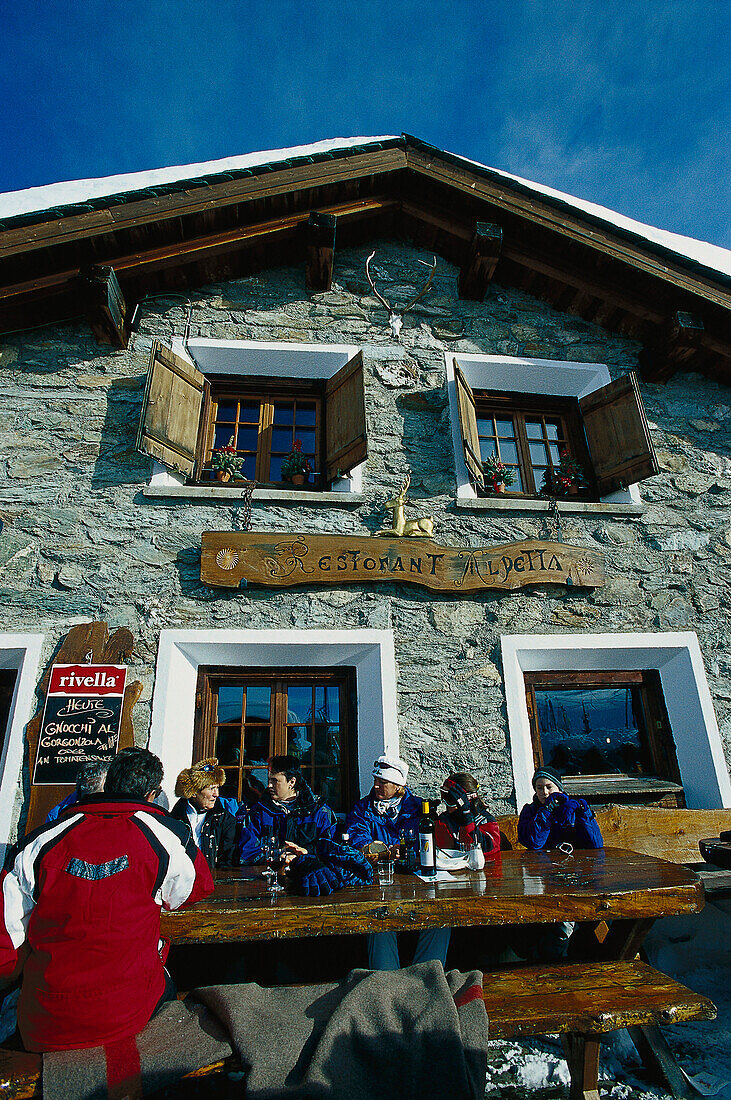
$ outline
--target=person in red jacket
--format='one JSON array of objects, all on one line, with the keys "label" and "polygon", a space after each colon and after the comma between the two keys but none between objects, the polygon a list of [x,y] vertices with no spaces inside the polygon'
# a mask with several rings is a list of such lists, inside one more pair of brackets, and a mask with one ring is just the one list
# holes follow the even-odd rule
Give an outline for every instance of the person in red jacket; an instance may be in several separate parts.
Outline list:
[{"label": "person in red jacket", "polygon": [[0,977],[10,975],[23,964],[23,981],[18,1006],[18,1030],[27,1050],[36,1052],[86,1048],[129,1038],[141,1031],[161,1004],[175,996],[163,965],[160,931],[160,906],[170,910],[188,907],[213,891],[213,880],[206,859],[194,843],[187,824],[175,820],[152,802],[159,792],[163,774],[162,762],[146,749],[123,749],[110,764],[103,794],[89,795],[54,821],[30,833],[13,849],[2,877],[0,897]]},{"label": "person in red jacket", "polygon": [[464,772],[458,772],[450,775],[442,785],[441,792],[446,810],[437,817],[435,824],[435,845],[442,850],[455,849],[459,843],[469,847],[479,846],[488,858],[494,858],[500,853],[500,830],[495,818],[490,814],[478,794],[479,785],[471,774]]}]

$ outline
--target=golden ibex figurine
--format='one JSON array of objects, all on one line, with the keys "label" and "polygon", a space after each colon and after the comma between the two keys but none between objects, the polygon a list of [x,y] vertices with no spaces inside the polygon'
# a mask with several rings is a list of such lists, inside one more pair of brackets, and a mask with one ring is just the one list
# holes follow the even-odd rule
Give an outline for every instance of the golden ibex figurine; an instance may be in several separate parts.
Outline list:
[{"label": "golden ibex figurine", "polygon": [[405,478],[397,496],[385,502],[384,508],[392,511],[392,527],[379,530],[373,533],[378,536],[407,537],[425,537],[429,538],[433,536],[433,517],[424,517],[407,520],[405,515],[406,495],[410,484],[411,476],[410,471]]}]

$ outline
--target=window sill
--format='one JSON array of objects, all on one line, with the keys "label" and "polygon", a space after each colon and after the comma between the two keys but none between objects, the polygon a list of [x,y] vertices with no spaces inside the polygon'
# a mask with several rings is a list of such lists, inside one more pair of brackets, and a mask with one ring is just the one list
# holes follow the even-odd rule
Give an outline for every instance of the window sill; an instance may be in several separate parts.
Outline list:
[{"label": "window sill", "polygon": [[[552,505],[554,500],[529,498],[521,499],[498,495],[487,497],[473,498],[457,497],[454,504],[458,510],[477,512],[483,511],[524,512],[547,513]],[[641,503],[596,502],[563,498],[556,501],[558,511],[562,514],[576,514],[634,516],[642,516],[646,510],[646,505]]]},{"label": "window sill", "polygon": [[641,796],[650,799],[682,794],[683,786],[666,779],[618,775],[616,776],[587,776],[565,777],[562,782],[567,794],[586,798],[594,801],[599,798],[607,798],[632,795]]},{"label": "window sill", "polygon": [[[266,489],[254,489],[253,501],[286,505],[306,504],[324,507],[339,506],[343,507],[357,506],[365,502],[365,496],[360,493],[348,492]],[[245,489],[216,484],[209,486],[179,485],[149,485],[143,488],[143,496],[153,498],[172,498],[188,500],[199,499],[229,501],[242,499],[246,493]]]}]

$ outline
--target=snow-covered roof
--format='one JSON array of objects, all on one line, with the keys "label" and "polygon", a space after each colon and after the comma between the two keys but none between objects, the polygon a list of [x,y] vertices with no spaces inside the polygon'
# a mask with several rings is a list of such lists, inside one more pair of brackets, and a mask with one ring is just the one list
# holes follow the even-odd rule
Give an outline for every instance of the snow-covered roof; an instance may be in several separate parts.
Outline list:
[{"label": "snow-covered roof", "polygon": [[[98,178],[57,183],[0,194],[0,219],[25,215],[120,195],[210,176],[255,169],[299,158],[314,158],[329,153],[401,141],[401,136],[339,138],[283,149],[262,151],[211,161]],[[693,261],[720,274],[731,276],[731,250],[644,224],[604,207],[454,154],[447,154],[455,161],[477,169],[495,178],[511,182],[539,196],[564,204],[571,209],[582,212],[611,228],[620,229],[638,239],[658,246],[684,259]]]}]

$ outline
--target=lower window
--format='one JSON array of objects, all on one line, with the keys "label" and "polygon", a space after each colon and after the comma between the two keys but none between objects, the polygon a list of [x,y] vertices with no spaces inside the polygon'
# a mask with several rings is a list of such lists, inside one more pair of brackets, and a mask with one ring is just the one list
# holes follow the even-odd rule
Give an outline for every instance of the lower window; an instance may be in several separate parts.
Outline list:
[{"label": "lower window", "polygon": [[201,668],[199,672],[196,727],[193,746],[194,760],[215,756],[226,772],[227,779],[224,794],[242,799],[252,779],[267,785],[267,760],[273,755],[288,754],[300,760],[303,777],[335,812],[345,812],[358,795],[355,713],[355,673],[354,669],[280,670],[241,670]]},{"label": "lower window", "polygon": [[649,801],[681,806],[685,804],[674,743],[665,707],[659,676],[656,670],[632,671],[619,672],[525,672],[527,706],[531,727],[535,765],[550,765],[565,776],[567,791],[587,797],[591,801]]},{"label": "lower window", "polygon": [[11,704],[18,674],[15,669],[0,669],[0,759],[2,756],[7,738]]}]

